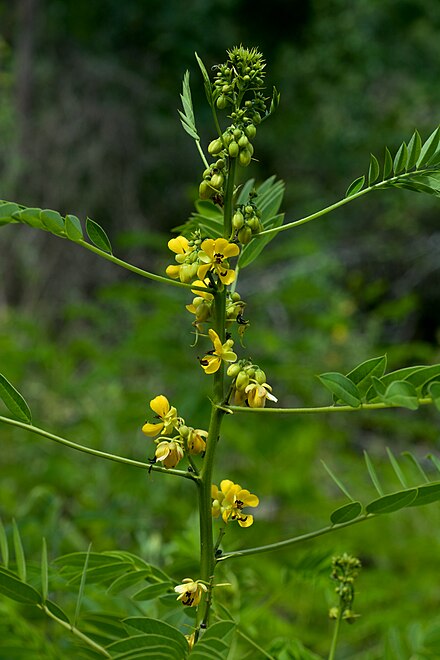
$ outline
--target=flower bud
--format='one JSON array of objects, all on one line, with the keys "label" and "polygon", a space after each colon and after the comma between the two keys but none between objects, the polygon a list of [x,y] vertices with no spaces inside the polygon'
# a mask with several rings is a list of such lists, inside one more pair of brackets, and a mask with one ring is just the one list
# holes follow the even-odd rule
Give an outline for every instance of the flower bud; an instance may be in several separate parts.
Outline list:
[{"label": "flower bud", "polygon": [[237,143],[233,140],[234,141],[231,141],[228,147],[229,156],[232,158],[238,157],[239,153],[239,147]]},{"label": "flower bud", "polygon": [[258,233],[260,230],[260,223],[258,219],[254,214],[247,222],[247,225],[251,230],[253,234]]},{"label": "flower bud", "polygon": [[237,376],[235,385],[237,390],[242,391],[244,391],[247,386],[249,383],[249,377],[244,371],[240,371]]},{"label": "flower bud", "polygon": [[239,211],[237,211],[233,216],[232,221],[232,225],[235,230],[238,230],[242,228],[244,224],[244,219],[243,214]]},{"label": "flower bud", "polygon": [[245,132],[247,136],[249,139],[253,139],[255,137],[256,133],[256,127],[252,124],[250,124],[245,127]]},{"label": "flower bud", "polygon": [[214,174],[211,178],[211,186],[216,189],[220,189],[223,183],[224,179],[223,175],[216,173],[218,174]]},{"label": "flower bud", "polygon": [[235,140],[239,140],[240,139],[242,135],[242,131],[240,129],[236,128],[233,132],[233,138],[234,136]]},{"label": "flower bud", "polygon": [[249,243],[251,241],[252,237],[252,231],[248,226],[244,226],[239,230],[238,235],[238,239],[241,244],[245,245]]},{"label": "flower bud", "polygon": [[240,150],[239,158],[239,162],[242,167],[246,167],[250,164],[252,156],[251,155],[250,151],[246,148],[241,151]]},{"label": "flower bud", "polygon": [[222,141],[218,138],[210,142],[208,146],[208,150],[209,154],[214,155],[218,154],[222,149],[223,147]]},{"label": "flower bud", "polygon": [[265,383],[266,383],[266,376],[265,372],[261,369],[257,369],[255,372],[255,376],[254,376],[257,383],[261,385]]},{"label": "flower bud", "polygon": [[238,143],[240,148],[242,148],[247,147],[247,146],[249,143],[249,141],[246,135],[242,135],[239,140]]},{"label": "flower bud", "polygon": [[199,195],[200,199],[205,200],[207,200],[211,198],[214,192],[210,186],[206,181],[202,181],[200,184],[199,189]]},{"label": "flower bud", "polygon": [[222,95],[219,96],[216,102],[217,108],[221,110],[226,108],[228,101],[227,102],[227,97],[222,94]]},{"label": "flower bud", "polygon": [[241,370],[241,366],[237,363],[234,363],[229,366],[227,370],[227,375],[231,377],[235,377],[239,374]]},{"label": "flower bud", "polygon": [[189,428],[184,424],[182,424],[179,428],[179,434],[184,438],[186,438],[188,436],[189,432]]}]

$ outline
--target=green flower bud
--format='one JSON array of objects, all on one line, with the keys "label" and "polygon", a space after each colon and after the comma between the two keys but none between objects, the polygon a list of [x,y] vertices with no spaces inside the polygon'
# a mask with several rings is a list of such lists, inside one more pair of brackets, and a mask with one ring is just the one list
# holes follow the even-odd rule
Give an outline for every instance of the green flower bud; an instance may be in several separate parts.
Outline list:
[{"label": "green flower bud", "polygon": [[193,299],[192,304],[195,306],[193,307],[197,307],[205,301],[205,299],[201,296],[197,296]]},{"label": "green flower bud", "polygon": [[242,131],[240,129],[236,128],[233,132],[233,137],[237,140],[239,140],[240,139],[242,135]]},{"label": "green flower bud", "polygon": [[249,377],[250,378],[254,378],[255,374],[255,368],[251,366],[249,366],[246,368],[246,372]]},{"label": "green flower bud", "polygon": [[222,141],[218,138],[210,142],[208,146],[208,150],[209,154],[214,155],[218,154],[222,149],[223,147]]},{"label": "green flower bud", "polygon": [[247,386],[249,383],[249,377],[244,371],[240,371],[237,376],[235,385],[237,390],[242,391],[244,391]]},{"label": "green flower bud", "polygon": [[254,235],[260,231],[260,223],[257,217],[258,216],[253,215],[247,222],[247,225],[251,230]]},{"label": "green flower bud", "polygon": [[234,158],[238,156],[240,151],[237,142],[233,141],[231,141],[228,148],[229,156],[232,158]]},{"label": "green flower bud", "polygon": [[249,142],[247,146],[247,150],[249,151],[251,156],[252,156],[254,152],[254,148],[252,144]]},{"label": "green flower bud", "polygon": [[[209,303],[202,299],[204,301],[197,306],[196,315],[196,320],[200,323],[202,323],[206,321],[210,318],[211,314],[211,307]],[[194,305],[194,300],[193,303]]]},{"label": "green flower bud", "polygon": [[189,264],[185,263],[181,265],[179,276],[182,283],[190,283],[195,279],[197,272],[198,267],[197,264]]},{"label": "green flower bud", "polygon": [[254,207],[250,205],[247,205],[245,208],[245,210],[246,214],[251,215],[255,214],[254,213]]},{"label": "green flower bud", "polygon": [[215,167],[220,170],[224,169],[225,165],[225,160],[223,159],[218,159],[215,164]]},{"label": "green flower bud", "polygon": [[243,227],[244,223],[244,219],[243,214],[239,211],[237,211],[233,216],[232,221],[232,225],[235,230],[239,230]]},{"label": "green flower bud", "polygon": [[226,108],[226,107],[228,103],[227,97],[222,94],[222,95],[219,96],[216,102],[217,108],[221,110]]},{"label": "green flower bud", "polygon": [[241,369],[240,365],[238,363],[234,363],[229,366],[227,370],[227,375],[231,377],[235,377],[240,373]]},{"label": "green flower bud", "polygon": [[246,135],[242,135],[239,140],[238,143],[240,148],[242,148],[247,147],[247,146],[249,143],[249,141]]},{"label": "green flower bud", "polygon": [[259,124],[261,123],[261,115],[257,112],[255,112],[252,117],[254,124],[258,125]]},{"label": "green flower bud", "polygon": [[200,199],[205,200],[207,200],[211,198],[214,192],[210,186],[206,181],[202,181],[200,184],[199,189],[199,195]]},{"label": "green flower bud", "polygon": [[251,160],[251,154],[250,152],[247,148],[241,151],[240,150],[239,159],[239,163],[242,167],[246,167],[250,164]]},{"label": "green flower bud", "polygon": [[257,369],[255,372],[255,380],[256,380],[258,384],[263,385],[261,384],[266,383],[266,376],[265,372],[261,369]]},{"label": "green flower bud", "polygon": [[246,134],[249,139],[253,139],[255,137],[256,133],[256,127],[252,124],[250,124],[246,126],[245,131]]},{"label": "green flower bud", "polygon": [[182,424],[179,428],[179,434],[180,434],[182,438],[184,438],[188,437],[189,432],[189,428],[184,424]]},{"label": "green flower bud", "polygon": [[239,230],[238,235],[238,239],[241,244],[245,245],[249,243],[251,241],[252,237],[252,231],[248,226],[244,226]]},{"label": "green flower bud", "polygon": [[231,299],[233,302],[237,302],[241,300],[240,294],[238,292],[234,292],[231,297]]},{"label": "green flower bud", "polygon": [[220,189],[223,183],[224,179],[223,175],[218,173],[219,174],[214,174],[211,178],[211,186],[216,189]]}]

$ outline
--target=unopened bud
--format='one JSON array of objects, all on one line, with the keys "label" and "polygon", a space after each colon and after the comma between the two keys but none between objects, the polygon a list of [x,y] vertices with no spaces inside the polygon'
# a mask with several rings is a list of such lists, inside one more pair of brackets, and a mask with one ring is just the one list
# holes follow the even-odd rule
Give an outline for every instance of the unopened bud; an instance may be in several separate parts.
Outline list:
[{"label": "unopened bud", "polygon": [[238,144],[234,140],[232,141],[231,141],[228,147],[229,157],[234,158],[238,156],[240,151]]},{"label": "unopened bud", "polygon": [[252,230],[247,226],[243,226],[239,231],[237,236],[240,243],[244,245],[248,244],[251,241],[252,237]]},{"label": "unopened bud", "polygon": [[222,150],[223,146],[222,141],[218,138],[210,142],[208,146],[208,151],[211,155],[215,155],[219,153]]}]

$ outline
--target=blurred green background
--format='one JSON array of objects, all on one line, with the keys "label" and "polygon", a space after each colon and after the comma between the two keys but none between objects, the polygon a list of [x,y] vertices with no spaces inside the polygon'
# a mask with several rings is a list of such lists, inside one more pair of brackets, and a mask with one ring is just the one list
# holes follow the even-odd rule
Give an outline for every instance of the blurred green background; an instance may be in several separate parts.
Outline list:
[{"label": "blurred green background", "polygon": [[[351,180],[367,171],[370,151],[381,157],[385,143],[393,150],[417,128],[425,139],[440,120],[440,5],[437,0],[324,0],[318,1],[178,0],[96,0],[0,0],[0,198],[94,219],[106,228],[118,256],[160,274],[170,260],[166,245],[172,228],[184,222],[193,209],[203,165],[177,117],[183,73],[189,68],[198,127],[206,145],[214,136],[193,51],[210,67],[225,60],[225,50],[234,45],[259,46],[267,59],[268,83],[282,91],[278,113],[257,132],[255,161],[245,174],[261,180],[274,173],[286,181],[285,216],[291,221],[342,198]],[[197,365],[186,294],[140,280],[73,245],[19,224],[0,230],[0,369],[27,397],[37,424],[86,445],[140,459],[151,456],[153,444],[139,432],[152,397],[163,392],[194,427],[207,427],[207,382]],[[368,197],[273,241],[259,262],[242,273],[239,288],[252,324],[245,338],[253,359],[262,365],[282,406],[326,404],[330,400],[314,376],[325,371],[348,371],[362,360],[387,352],[390,368],[440,362],[440,200],[391,189]],[[317,653],[326,655],[332,630],[326,611],[335,603],[328,575],[331,555],[345,551],[359,555],[364,565],[355,606],[362,618],[344,631],[339,658],[408,660],[425,634],[439,626],[439,507],[435,504],[422,509],[408,510],[285,551],[226,564],[222,576],[234,585],[223,597],[240,620],[243,631],[279,658],[296,658],[292,649],[281,651],[285,640],[299,638]],[[127,549],[163,566],[176,578],[196,574],[197,530],[194,489],[185,482],[98,461],[5,426],[0,429],[0,515],[9,530],[12,517],[18,521],[29,557],[37,561],[43,534],[52,555],[86,548],[92,539],[94,550]],[[397,488],[386,460],[386,447],[423,457],[439,448],[439,417],[433,409],[276,420],[248,415],[225,420],[216,477],[230,478],[259,495],[261,502],[254,527],[229,531],[224,546],[233,549],[303,533],[328,524],[328,514],[344,501],[319,462],[323,458],[361,500],[374,499],[361,454],[366,448],[392,489]],[[0,640],[13,636],[35,646],[26,658],[74,657],[56,630],[37,619],[25,625],[25,610],[1,599]],[[243,642],[236,659],[258,656]],[[96,593],[88,606],[106,606]]]}]

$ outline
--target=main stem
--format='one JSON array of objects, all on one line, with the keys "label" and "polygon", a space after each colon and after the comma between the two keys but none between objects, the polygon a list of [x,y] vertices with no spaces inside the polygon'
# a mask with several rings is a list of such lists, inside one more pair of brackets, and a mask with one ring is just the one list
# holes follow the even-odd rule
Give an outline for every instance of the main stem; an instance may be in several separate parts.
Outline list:
[{"label": "main stem", "polygon": [[335,660],[335,656],[340,627],[342,619],[343,610],[342,607],[342,602],[340,605],[337,619],[336,620],[333,635],[331,646],[329,653],[328,660]]},{"label": "main stem", "polygon": [[[198,486],[200,530],[200,579],[209,585],[208,592],[205,599],[200,603],[197,614],[197,625],[196,634],[198,638],[201,625],[207,626],[209,622],[209,615],[212,593],[213,578],[216,564],[212,520],[212,499],[211,495],[212,475],[217,444],[219,440],[221,425],[225,410],[218,406],[223,406],[225,400],[224,381],[224,366],[222,362],[218,371],[214,374],[213,393],[211,407],[211,414],[203,466],[199,476]],[[236,170],[236,159],[231,159],[229,163],[229,169],[225,187],[224,204],[224,237],[229,239],[231,234],[234,186]],[[223,344],[225,340],[225,327],[226,291],[224,287],[214,294],[214,328]]]}]

